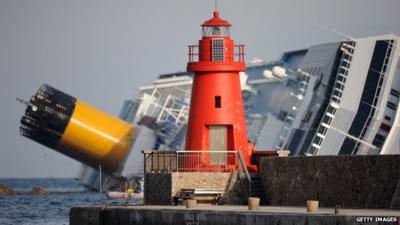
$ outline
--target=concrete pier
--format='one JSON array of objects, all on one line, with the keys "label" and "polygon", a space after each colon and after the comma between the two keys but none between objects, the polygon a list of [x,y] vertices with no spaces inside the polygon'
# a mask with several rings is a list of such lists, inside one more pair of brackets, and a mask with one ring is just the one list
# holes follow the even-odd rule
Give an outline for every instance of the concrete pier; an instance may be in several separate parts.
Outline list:
[{"label": "concrete pier", "polygon": [[400,210],[368,210],[340,209],[340,214],[335,214],[335,208],[320,208],[318,212],[312,213],[307,213],[306,207],[273,207],[275,206],[262,207],[254,211],[249,211],[247,206],[221,206],[199,205],[194,209],[187,209],[183,206],[106,206],[74,207],[70,209],[70,225],[321,225],[325,224],[342,225],[360,225],[362,224],[375,225],[399,224],[400,214]]}]

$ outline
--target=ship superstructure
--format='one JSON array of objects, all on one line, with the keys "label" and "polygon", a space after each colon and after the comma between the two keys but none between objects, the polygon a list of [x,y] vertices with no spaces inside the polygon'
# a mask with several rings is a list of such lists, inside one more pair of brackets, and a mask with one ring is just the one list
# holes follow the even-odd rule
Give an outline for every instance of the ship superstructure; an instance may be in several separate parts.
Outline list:
[{"label": "ship superstructure", "polygon": [[[399,36],[390,34],[379,36],[347,40],[340,42],[315,45],[305,49],[285,52],[278,60],[271,61],[253,60],[247,64],[247,71],[240,73],[241,87],[245,110],[248,139],[255,145],[257,150],[289,150],[293,156],[298,155],[378,154],[400,154],[399,112],[398,108],[400,93],[400,85]],[[125,177],[142,175],[143,161],[141,150],[148,149],[169,150],[184,149],[193,74],[188,72],[177,72],[161,75],[150,85],[141,87],[125,101],[119,117],[136,125],[139,131],[121,174]],[[98,181],[98,171],[83,165],[79,178],[85,184],[96,188]]]}]

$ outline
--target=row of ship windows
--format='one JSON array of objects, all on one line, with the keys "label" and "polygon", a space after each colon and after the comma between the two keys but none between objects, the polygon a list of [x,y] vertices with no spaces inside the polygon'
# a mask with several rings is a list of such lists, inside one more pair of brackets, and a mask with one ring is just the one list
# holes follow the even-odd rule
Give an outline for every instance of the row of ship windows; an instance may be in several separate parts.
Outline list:
[{"label": "row of ship windows", "polygon": [[[383,135],[378,133],[375,136],[373,142],[371,143],[379,148],[381,148],[385,142],[386,136]],[[381,123],[380,130],[384,131],[385,132],[389,132],[391,128],[392,127],[384,123]],[[397,105],[394,103],[390,101],[387,102],[387,107],[395,111],[397,109]],[[390,94],[395,97],[398,98],[400,97],[400,92],[392,88],[390,91]],[[386,71],[388,63],[389,63],[390,57],[386,57],[384,63],[382,71]],[[384,120],[389,121],[391,121],[391,117],[390,117],[386,115],[384,116]],[[389,45],[388,47],[391,49],[393,47]],[[393,39],[392,41],[389,43],[393,43]]]},{"label": "row of ship windows", "polygon": [[[322,74],[322,69],[321,67],[315,68],[317,67],[311,67],[313,68],[300,69],[304,72],[308,74],[304,74],[297,80],[301,81],[299,91],[303,96],[307,88],[310,77],[309,75],[315,75]],[[292,123],[296,114],[296,113],[293,109],[293,115],[292,113],[288,114],[286,111],[286,120],[281,120],[288,123]],[[311,119],[312,111],[307,111],[303,116],[302,120],[303,122],[307,122]],[[280,139],[285,140],[287,136],[289,133],[289,127],[284,127],[288,129],[283,130],[280,136]],[[279,145],[280,148],[283,144],[282,141]]]},{"label": "row of ship windows", "polygon": [[[344,82],[345,84],[352,57],[353,52],[354,54],[354,48],[355,42],[351,42],[350,45],[346,45],[346,49],[347,49],[346,53],[343,55],[337,77],[332,95],[332,100],[339,103],[342,96],[342,92],[344,88]],[[336,108],[335,108],[330,105],[327,106],[326,112],[322,120],[322,124],[319,128],[317,135],[315,136],[315,140],[312,142],[318,145],[322,142],[322,137],[326,134],[327,130],[327,127],[323,126],[323,124],[327,124],[329,126],[335,113],[336,113]]]},{"label": "row of ship windows", "polygon": [[[317,134],[314,139],[313,143],[314,143],[313,148],[319,147],[323,140],[323,138],[325,135],[327,131],[327,128],[321,125],[317,133]],[[374,138],[372,144],[377,147],[380,148],[382,147],[386,138],[386,137],[378,133]],[[390,126],[384,123],[382,123],[380,127],[380,129],[386,132],[389,132],[391,128]],[[331,121],[331,119],[328,119],[323,122],[329,124]],[[386,116],[385,115],[385,119],[390,121],[391,119],[390,117]]]},{"label": "row of ship windows", "polygon": [[[339,103],[342,95],[342,91],[344,88],[344,83],[345,83],[352,58],[352,54],[354,53],[355,42],[348,42],[342,46],[346,50],[342,58],[339,69],[337,77],[332,95],[332,101]],[[325,114],[314,138],[312,142],[312,145],[309,150],[309,153],[314,154],[318,151],[324,137],[328,129],[325,125],[329,126],[335,113],[336,113],[336,109],[330,105],[328,105],[327,109]]]},{"label": "row of ship windows", "polygon": [[318,129],[316,136],[315,135],[313,143],[318,146],[320,145],[326,133],[328,128],[325,126],[323,125],[325,124],[329,126],[329,125],[331,122],[335,113],[336,113],[336,108],[335,108],[330,105],[327,108],[326,113],[322,120],[322,124]]},{"label": "row of ship windows", "polygon": [[[314,149],[317,147],[319,147],[322,142],[323,138],[325,135],[327,131],[327,128],[323,126],[322,125],[319,129],[317,134],[314,139],[313,143]],[[380,134],[376,134],[372,144],[377,147],[380,148],[382,147],[386,137]],[[391,127],[390,126],[383,123],[382,123],[380,128],[386,132],[389,132]]]},{"label": "row of ship windows", "polygon": [[397,107],[398,106],[394,103],[389,101],[387,103],[387,107],[395,111],[396,111]]},{"label": "row of ship windows", "polygon": [[[395,111],[396,111],[397,107],[398,106],[394,103],[390,101],[387,102],[387,107]],[[395,97],[398,98],[400,97],[400,92],[392,88],[390,91],[390,94]]]},{"label": "row of ship windows", "polygon": [[[335,87],[332,94],[332,100],[339,103],[342,95],[342,91],[344,88],[344,84],[346,81],[346,79],[350,65],[350,61],[352,60],[352,56],[350,55],[354,52],[351,48],[351,52],[349,49],[348,53],[351,53],[349,54],[344,54],[339,70],[337,79],[335,83]],[[326,133],[328,128],[323,125],[324,124],[328,125],[329,126],[335,113],[336,113],[336,108],[335,108],[330,105],[327,108],[326,112],[322,120],[322,123],[318,129],[316,136],[314,136],[313,145],[310,150],[312,151],[310,152],[314,152],[319,149],[318,148],[322,142],[323,138],[324,137]]]},{"label": "row of ship windows", "polygon": [[[339,102],[341,97],[343,88],[346,81],[346,77],[348,73],[348,69],[350,66],[350,62],[352,59],[351,55],[346,54],[342,57],[346,60],[342,60],[341,66],[338,74],[338,78],[335,84],[335,88],[333,94],[333,100]],[[315,137],[314,138],[313,143],[311,147],[309,152],[313,154],[318,151],[321,143],[325,134],[326,134],[327,128],[323,124],[319,128]],[[330,124],[332,119],[331,116],[326,116],[330,114],[333,116],[337,110],[334,108],[329,106],[327,109],[327,113],[324,117],[322,122],[328,125]],[[380,148],[383,144],[386,138],[386,137],[378,133],[375,137],[372,144]],[[397,105],[389,100],[387,103],[387,107],[395,111],[397,109]],[[382,123],[380,127],[384,132],[389,132],[391,127],[383,123]],[[400,92],[394,89],[391,89],[390,94],[395,97],[400,98]],[[390,57],[386,57],[382,71],[385,71]],[[391,122],[391,117],[385,115],[384,119]],[[350,47],[347,52],[351,54],[355,52]],[[382,86],[381,81],[378,86]]]},{"label": "row of ship windows", "polygon": [[400,96],[400,92],[394,89],[391,89],[390,94],[394,96],[395,97],[399,98]]},{"label": "row of ship windows", "polygon": [[[392,48],[391,44],[393,43],[393,39],[388,46],[386,50],[386,54],[385,58],[383,62],[383,66],[381,71],[379,80],[377,93],[379,94],[382,86],[383,84],[383,77],[386,72],[390,59],[390,55]],[[377,133],[374,138],[372,142],[373,145],[379,148],[381,148],[385,142],[386,136],[383,135],[379,133]],[[384,123],[381,123],[380,128],[380,132],[386,132],[386,133],[390,132],[391,126],[388,125]],[[394,103],[390,101],[387,102],[387,107],[395,111],[397,107],[398,106]],[[391,95],[397,97],[397,99],[400,95],[400,92],[394,89],[391,89],[390,92]],[[375,96],[375,98],[373,103],[374,107],[376,105],[378,100],[378,96]],[[389,116],[385,115],[383,120],[391,121],[391,119]]]},{"label": "row of ship windows", "polygon": [[332,96],[332,100],[338,103],[339,103],[342,96],[342,91],[344,88],[344,84],[346,81],[347,76],[350,65],[350,61],[352,60],[352,55],[351,55],[354,51],[352,50],[351,52],[349,51],[343,55],[343,57],[340,66],[335,84],[335,88],[334,88]]}]

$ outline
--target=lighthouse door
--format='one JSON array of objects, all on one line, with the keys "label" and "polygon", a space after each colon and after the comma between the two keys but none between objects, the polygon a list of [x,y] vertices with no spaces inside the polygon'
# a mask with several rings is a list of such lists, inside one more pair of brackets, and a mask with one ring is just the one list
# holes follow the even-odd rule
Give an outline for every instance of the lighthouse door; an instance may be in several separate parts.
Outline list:
[{"label": "lighthouse door", "polygon": [[227,149],[227,126],[217,125],[215,126],[209,126],[209,147],[211,152],[210,155],[210,164],[226,164],[226,153],[224,152],[218,152],[212,153],[212,151],[226,151]]}]

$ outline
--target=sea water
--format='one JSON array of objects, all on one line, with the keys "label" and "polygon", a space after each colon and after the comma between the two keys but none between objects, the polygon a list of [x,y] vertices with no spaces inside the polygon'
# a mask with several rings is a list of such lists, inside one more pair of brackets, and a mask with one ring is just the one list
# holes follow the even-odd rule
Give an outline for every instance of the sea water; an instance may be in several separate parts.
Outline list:
[{"label": "sea water", "polygon": [[[27,225],[69,225],[69,211],[71,207],[76,206],[101,205],[124,204],[134,205],[141,203],[133,200],[128,202],[124,200],[118,201],[105,200],[105,197],[97,192],[90,191],[79,184],[77,180],[65,178],[57,179],[43,178],[45,179],[0,179],[0,184],[3,184],[11,188],[19,194],[12,196],[0,196],[0,225],[14,225],[18,224]],[[41,187],[48,191],[49,195],[31,195],[30,192],[35,185]]]}]

